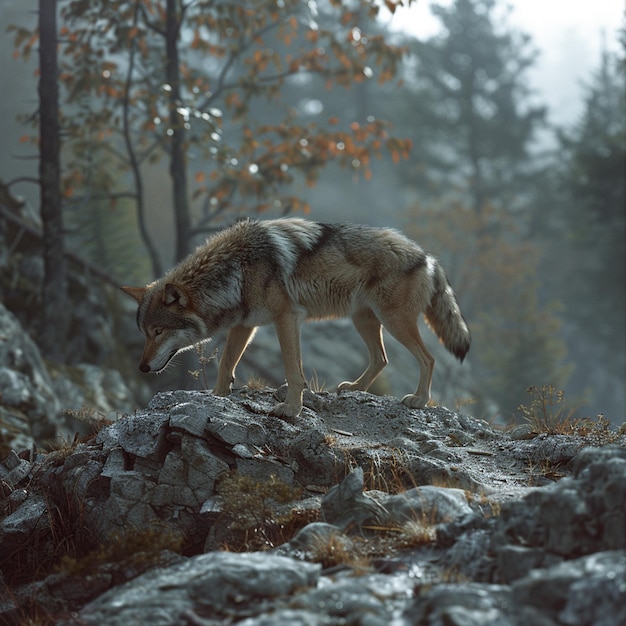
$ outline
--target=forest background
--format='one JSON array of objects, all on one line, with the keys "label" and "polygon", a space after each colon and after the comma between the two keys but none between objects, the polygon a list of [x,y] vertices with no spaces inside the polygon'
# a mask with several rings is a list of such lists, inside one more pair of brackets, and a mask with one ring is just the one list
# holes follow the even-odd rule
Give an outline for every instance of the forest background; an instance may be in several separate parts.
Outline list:
[{"label": "forest background", "polygon": [[[531,37],[511,27],[506,3],[495,0],[457,0],[431,8],[440,29],[422,38],[389,22],[399,2],[258,0],[245,3],[216,0],[57,0],[58,70],[40,77],[58,79],[60,158],[59,186],[65,248],[89,259],[120,282],[142,284],[154,278],[216,229],[246,214],[267,217],[291,213],[323,221],[352,221],[398,227],[442,259],[472,329],[474,341],[467,371],[439,357],[439,373],[459,398],[471,398],[470,412],[483,417],[509,419],[528,398],[528,387],[547,385],[562,389],[583,415],[602,413],[617,424],[624,420],[626,367],[625,176],[625,36],[618,23],[586,81],[578,120],[566,124],[532,90],[528,76],[539,58]],[[0,179],[12,193],[24,196],[37,213],[41,201],[37,179],[40,151],[39,49],[37,1],[0,2],[0,77],[5,88],[0,119]],[[41,341],[53,358],[68,360],[57,335]]]}]

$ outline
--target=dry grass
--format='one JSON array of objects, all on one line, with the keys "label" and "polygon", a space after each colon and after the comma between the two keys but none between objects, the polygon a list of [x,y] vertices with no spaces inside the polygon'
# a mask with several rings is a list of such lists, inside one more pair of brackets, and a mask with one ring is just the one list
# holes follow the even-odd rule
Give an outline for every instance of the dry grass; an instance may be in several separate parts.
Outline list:
[{"label": "dry grass", "polygon": [[124,567],[125,571],[135,571],[139,573],[159,564],[162,556],[162,552],[166,550],[177,553],[182,553],[185,541],[183,535],[172,528],[154,524],[147,528],[129,528],[114,534],[94,549],[84,554],[71,556],[65,555],[55,570],[66,575],[76,577],[84,577],[97,572],[101,566],[115,566]]},{"label": "dry grass", "polygon": [[529,405],[520,405],[519,410],[524,420],[531,425],[533,433],[538,434],[544,433],[552,435],[572,435],[590,438],[594,445],[605,445],[618,442],[621,437],[620,432],[613,430],[609,420],[602,415],[598,415],[594,418],[586,417],[576,417],[576,413],[580,407],[580,403],[573,405],[566,401],[563,390],[556,390],[552,385],[544,385],[540,387],[532,386],[526,390],[533,397]]},{"label": "dry grass", "polygon": [[195,351],[198,357],[199,369],[197,370],[188,370],[188,373],[195,379],[200,381],[203,389],[207,389],[212,388],[207,372],[207,366],[217,358],[218,350],[216,349],[208,356],[204,353],[205,344],[199,344],[195,347]]},{"label": "dry grass", "polygon": [[540,387],[534,386],[528,387],[527,392],[533,397],[529,405],[520,405],[518,408],[524,420],[529,423],[535,433],[564,434],[571,434],[572,430],[573,418],[578,406],[568,406],[564,400],[564,392],[549,385],[544,385]]},{"label": "dry grass", "polygon": [[246,384],[249,390],[254,391],[262,391],[268,387],[267,382],[260,377],[256,376],[251,376],[248,380]]},{"label": "dry grass", "polygon": [[273,475],[266,480],[258,480],[234,471],[223,477],[217,485],[217,490],[222,512],[221,524],[228,527],[230,532],[228,541],[222,543],[221,548],[232,552],[253,551],[273,548],[290,540],[302,527],[318,519],[320,513],[303,511],[296,508],[285,510],[285,505],[298,500],[302,493],[302,489],[284,483],[277,477]]},{"label": "dry grass", "polygon": [[61,488],[50,488],[45,498],[45,510],[36,526],[20,543],[14,543],[12,550],[0,555],[0,570],[4,575],[4,582],[9,588],[29,582],[42,579],[54,570],[59,561],[67,556],[74,557],[87,553],[95,547],[95,540],[86,529],[84,504],[78,499]]},{"label": "dry grass", "polygon": [[324,569],[341,566],[345,566],[351,569],[357,574],[362,574],[368,571],[369,567],[369,559],[357,549],[354,546],[348,539],[338,532],[332,534],[328,537],[320,537],[313,544],[311,552],[311,562],[320,563]]},{"label": "dry grass", "polygon": [[312,375],[308,382],[308,387],[311,392],[315,393],[319,393],[324,391],[326,386],[326,382],[322,381],[320,382],[317,371],[313,369]]},{"label": "dry grass", "polygon": [[399,540],[399,544],[405,548],[415,548],[436,543],[436,525],[432,521],[427,519],[428,515],[423,514],[420,519],[406,522],[402,527]]}]

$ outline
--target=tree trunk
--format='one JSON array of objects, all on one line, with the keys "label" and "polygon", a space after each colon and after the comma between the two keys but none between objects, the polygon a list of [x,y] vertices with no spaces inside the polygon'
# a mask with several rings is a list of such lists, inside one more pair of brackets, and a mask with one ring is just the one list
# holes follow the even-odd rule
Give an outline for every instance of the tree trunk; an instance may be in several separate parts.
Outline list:
[{"label": "tree trunk", "polygon": [[67,313],[67,284],[65,260],[63,246],[63,225],[60,186],[60,143],[59,134],[57,44],[56,0],[39,0],[39,22],[40,44],[39,49],[40,77],[38,86],[40,106],[40,164],[39,169],[41,192],[41,215],[43,226],[44,281],[42,288],[42,316],[41,343],[44,354],[57,361],[63,361],[65,357],[64,349],[69,321]]},{"label": "tree trunk", "polygon": [[[153,278],[158,278],[163,274],[161,260],[157,248],[148,232],[143,179],[140,164],[135,151],[131,137],[130,107],[131,91],[137,51],[136,38],[132,38],[125,84],[125,92],[123,100],[123,134],[131,171],[135,186],[137,218],[139,232],[151,260]],[[133,19],[133,29],[137,26],[139,11],[139,0],[136,1]]]},{"label": "tree trunk", "polygon": [[178,49],[178,42],[180,27],[177,5],[178,0],[167,0],[166,11],[166,77],[170,90],[169,95],[170,117],[170,172],[173,188],[173,198],[176,234],[176,260],[182,260],[189,252],[190,246],[191,222],[187,188],[187,171],[185,149],[185,115],[179,111],[182,105],[180,90],[180,71]]}]

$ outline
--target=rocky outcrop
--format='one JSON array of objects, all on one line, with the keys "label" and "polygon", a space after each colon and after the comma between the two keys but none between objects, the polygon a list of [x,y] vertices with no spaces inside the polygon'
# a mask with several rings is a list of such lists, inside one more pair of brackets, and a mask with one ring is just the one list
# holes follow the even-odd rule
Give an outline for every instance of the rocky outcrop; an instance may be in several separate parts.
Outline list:
[{"label": "rocky outcrop", "polygon": [[[440,408],[410,410],[394,398],[382,398],[363,393],[307,394],[303,414],[291,423],[268,415],[275,401],[271,389],[244,389],[224,399],[205,392],[170,392],[158,394],[146,409],[130,414],[65,448],[46,454],[11,453],[0,466],[4,497],[0,511],[0,562],[6,593],[0,602],[0,621],[19,624],[33,607],[62,624],[287,624],[335,625],[438,624],[614,624],[626,622],[626,439],[608,430],[585,436],[537,436],[518,441],[480,421]],[[536,474],[538,458],[544,473]]]},{"label": "rocky outcrop", "polygon": [[50,364],[45,362],[35,344],[16,317],[0,303],[0,451],[4,450],[4,456],[11,449],[26,449],[58,436],[64,437],[73,436],[77,430],[90,431],[89,423],[106,418],[115,418],[119,414],[133,410],[136,403],[134,395],[124,381],[118,371],[89,364],[68,365]]}]

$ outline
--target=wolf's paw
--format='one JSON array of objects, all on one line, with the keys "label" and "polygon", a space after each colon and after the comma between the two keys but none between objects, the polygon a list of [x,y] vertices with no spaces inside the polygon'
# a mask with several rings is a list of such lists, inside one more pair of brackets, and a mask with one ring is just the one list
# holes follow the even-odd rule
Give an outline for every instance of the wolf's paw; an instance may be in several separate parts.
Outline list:
[{"label": "wolf's paw", "polygon": [[409,394],[402,398],[402,403],[408,407],[414,409],[420,409],[425,407],[428,399],[424,399],[421,395]]},{"label": "wolf's paw", "polygon": [[282,402],[275,405],[270,412],[271,414],[281,418],[288,419],[292,419],[297,417],[301,413],[302,406],[294,406],[289,404],[285,402]]}]

